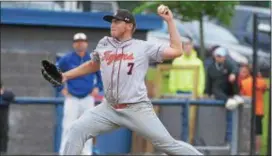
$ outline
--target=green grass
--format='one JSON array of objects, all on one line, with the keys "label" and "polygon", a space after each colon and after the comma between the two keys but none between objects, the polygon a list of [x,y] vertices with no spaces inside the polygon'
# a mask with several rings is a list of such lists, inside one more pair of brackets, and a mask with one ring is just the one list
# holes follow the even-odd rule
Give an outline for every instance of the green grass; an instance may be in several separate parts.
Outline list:
[{"label": "green grass", "polygon": [[[261,154],[263,155],[267,155],[267,150],[268,134],[268,127],[269,111],[268,113],[269,107],[269,92],[267,91],[264,96],[264,110],[265,108],[264,113],[265,113],[264,116],[262,123],[263,123],[263,130],[262,141]],[[267,81],[267,84],[269,84],[269,81]]]}]

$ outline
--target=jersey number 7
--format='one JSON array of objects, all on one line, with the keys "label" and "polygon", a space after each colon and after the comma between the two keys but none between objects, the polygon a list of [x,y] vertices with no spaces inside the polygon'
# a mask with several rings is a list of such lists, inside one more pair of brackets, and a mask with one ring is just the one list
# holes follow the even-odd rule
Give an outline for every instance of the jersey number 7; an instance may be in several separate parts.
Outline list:
[{"label": "jersey number 7", "polygon": [[132,74],[133,66],[134,68],[134,63],[128,63],[129,71],[128,70],[127,74],[130,75]]}]

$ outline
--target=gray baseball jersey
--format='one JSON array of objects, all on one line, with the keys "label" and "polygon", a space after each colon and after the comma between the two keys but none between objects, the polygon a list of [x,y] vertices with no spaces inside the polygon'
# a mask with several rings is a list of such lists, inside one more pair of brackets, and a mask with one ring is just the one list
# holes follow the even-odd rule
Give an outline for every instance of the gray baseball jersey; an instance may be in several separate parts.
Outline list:
[{"label": "gray baseball jersey", "polygon": [[[150,60],[159,62],[162,61],[162,53],[166,46],[151,44],[140,40],[132,39],[122,43],[110,37],[104,37],[98,44],[92,56],[92,60],[100,62],[100,65],[106,100],[99,105],[86,111],[70,128],[70,129],[66,134],[66,139],[63,147],[60,153],[62,155],[79,155],[85,142],[91,138],[122,126],[129,128],[152,142],[155,147],[169,155],[203,155],[199,151],[192,146],[184,142],[175,140],[169,133],[163,125],[157,116],[150,101],[147,96],[147,92],[144,81],[144,78],[147,71]],[[114,109],[111,105],[122,103],[136,103],[130,105],[124,109]]]},{"label": "gray baseball jersey", "polygon": [[120,42],[112,37],[103,37],[99,42],[95,50],[91,55],[92,59],[100,62],[101,73],[104,87],[106,101],[111,104],[130,103],[134,103],[144,101],[148,101],[147,91],[144,80],[149,65],[149,61],[153,61],[162,62],[162,53],[167,46],[156,44],[152,44],[142,40],[132,39],[124,42]]}]

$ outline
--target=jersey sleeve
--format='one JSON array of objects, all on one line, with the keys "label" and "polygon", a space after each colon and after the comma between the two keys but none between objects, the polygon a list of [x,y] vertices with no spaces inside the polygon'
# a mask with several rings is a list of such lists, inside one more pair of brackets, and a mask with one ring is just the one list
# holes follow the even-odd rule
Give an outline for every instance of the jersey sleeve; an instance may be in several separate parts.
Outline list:
[{"label": "jersey sleeve", "polygon": [[165,50],[168,46],[163,44],[159,44],[158,42],[158,44],[154,43],[147,43],[146,46],[147,50],[147,54],[149,58],[149,60],[157,62],[162,62],[163,60],[163,59],[162,55]]},{"label": "jersey sleeve", "polygon": [[92,61],[100,63],[100,60],[99,53],[95,51],[93,51],[90,55]]},{"label": "jersey sleeve", "polygon": [[107,41],[106,42],[106,37],[103,37],[98,43],[95,49],[94,50],[90,55],[91,59],[92,60],[96,62],[100,63],[100,57],[99,57],[102,50],[104,48]]}]

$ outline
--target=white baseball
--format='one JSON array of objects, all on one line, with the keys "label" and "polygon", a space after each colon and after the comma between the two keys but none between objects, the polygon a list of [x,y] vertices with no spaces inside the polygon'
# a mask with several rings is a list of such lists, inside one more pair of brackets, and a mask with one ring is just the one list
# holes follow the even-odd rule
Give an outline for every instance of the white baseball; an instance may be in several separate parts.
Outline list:
[{"label": "white baseball", "polygon": [[167,12],[168,7],[162,4],[163,5],[161,5],[157,8],[157,12],[161,14],[165,13],[166,10]]}]

